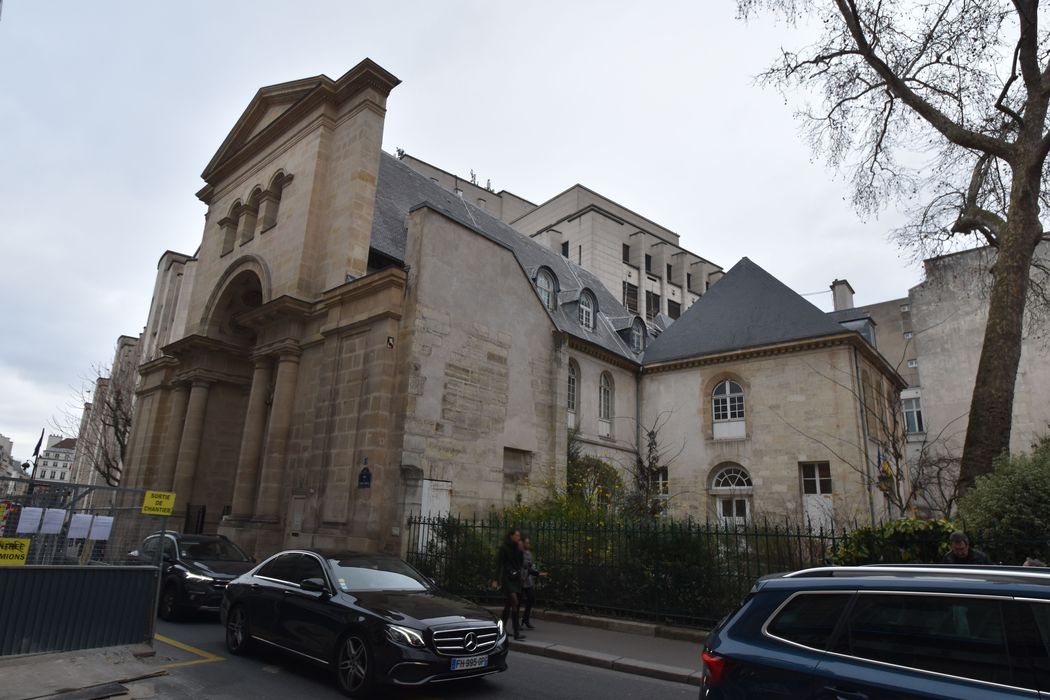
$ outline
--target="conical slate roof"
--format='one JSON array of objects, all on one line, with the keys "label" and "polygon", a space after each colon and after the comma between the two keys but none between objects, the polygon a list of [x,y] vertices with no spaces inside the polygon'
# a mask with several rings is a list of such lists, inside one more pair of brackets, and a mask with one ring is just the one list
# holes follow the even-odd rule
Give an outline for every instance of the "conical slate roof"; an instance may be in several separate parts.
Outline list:
[{"label": "conical slate roof", "polygon": [[677,320],[651,343],[644,354],[643,364],[671,361],[812,338],[843,334],[848,331],[745,256],[734,266]]}]

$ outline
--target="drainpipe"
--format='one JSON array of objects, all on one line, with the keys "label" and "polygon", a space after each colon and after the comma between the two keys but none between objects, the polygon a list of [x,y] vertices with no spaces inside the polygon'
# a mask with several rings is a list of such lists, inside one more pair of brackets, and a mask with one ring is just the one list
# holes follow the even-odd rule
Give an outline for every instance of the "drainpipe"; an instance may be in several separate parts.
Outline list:
[{"label": "drainpipe", "polygon": [[859,359],[859,354],[857,347],[852,346],[856,382],[858,387],[860,419],[860,424],[862,432],[863,445],[864,473],[867,479],[866,488],[868,495],[871,525],[875,527],[876,523],[874,494],[871,489],[874,483],[871,474],[871,464],[869,452],[870,444],[865,414],[865,398]]}]

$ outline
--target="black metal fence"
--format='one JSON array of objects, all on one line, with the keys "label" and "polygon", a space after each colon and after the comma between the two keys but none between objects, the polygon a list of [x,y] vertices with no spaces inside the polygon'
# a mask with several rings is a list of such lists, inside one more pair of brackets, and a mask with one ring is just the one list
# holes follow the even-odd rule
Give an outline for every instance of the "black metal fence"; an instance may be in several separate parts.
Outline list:
[{"label": "black metal fence", "polygon": [[539,568],[549,573],[537,589],[538,606],[660,621],[669,623],[702,626],[712,625],[742,600],[758,578],[766,574],[825,564],[843,533],[813,531],[781,524],[752,525],[745,528],[712,523],[614,520],[587,522],[512,522],[502,518],[474,519],[412,517],[409,521],[408,560],[451,592],[481,601],[497,600],[499,594],[488,587],[496,575],[496,551],[511,526],[520,529],[531,541]]}]

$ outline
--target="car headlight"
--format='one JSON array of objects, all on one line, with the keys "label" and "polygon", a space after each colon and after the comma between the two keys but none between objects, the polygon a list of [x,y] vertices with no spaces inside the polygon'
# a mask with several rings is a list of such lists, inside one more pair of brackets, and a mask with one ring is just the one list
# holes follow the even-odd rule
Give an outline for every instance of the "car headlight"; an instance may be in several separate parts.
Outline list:
[{"label": "car headlight", "polygon": [[198,583],[209,583],[214,582],[214,578],[204,575],[198,574],[188,571],[184,574],[187,581]]},{"label": "car headlight", "polygon": [[498,630],[498,638],[502,638],[504,635],[504,624],[502,620],[503,619],[499,620],[497,624]]},{"label": "car headlight", "polygon": [[386,635],[389,640],[397,644],[417,648],[421,648],[426,645],[421,634],[417,631],[409,628],[393,625],[386,626]]}]

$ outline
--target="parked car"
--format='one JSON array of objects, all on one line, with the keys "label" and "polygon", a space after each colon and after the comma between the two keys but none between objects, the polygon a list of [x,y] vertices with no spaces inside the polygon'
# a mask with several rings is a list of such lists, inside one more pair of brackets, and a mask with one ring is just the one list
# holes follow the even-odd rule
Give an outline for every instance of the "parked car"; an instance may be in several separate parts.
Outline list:
[{"label": "parked car", "polygon": [[911,700],[939,698],[957,700],[1050,697],[1050,570],[1015,567],[921,566],[825,567],[760,579],[742,605],[715,628],[703,649],[704,675],[699,697],[707,700],[761,698],[872,700]]},{"label": "parked car", "polygon": [[506,670],[507,640],[502,622],[481,607],[443,591],[407,563],[395,557],[380,554],[342,553],[293,550],[278,553],[228,585],[221,605],[229,652],[241,655],[254,643],[287,651],[333,670],[340,689],[351,697],[367,697],[375,686],[385,684],[409,686],[483,676]]},{"label": "parked car", "polygon": [[187,534],[168,531],[164,533],[155,533],[146,538],[139,549],[129,553],[145,562],[156,562],[158,547],[162,547],[162,559],[163,571],[158,613],[162,619],[172,621],[191,611],[219,611],[224,591],[228,583],[254,566],[255,561],[224,536]]}]

